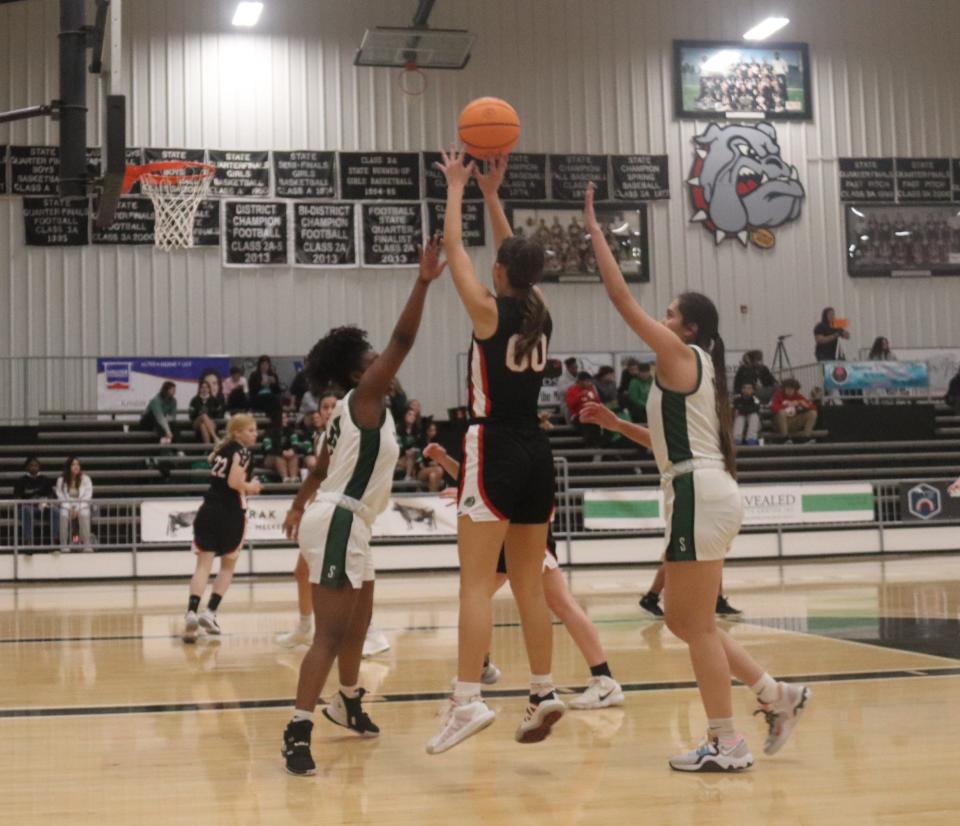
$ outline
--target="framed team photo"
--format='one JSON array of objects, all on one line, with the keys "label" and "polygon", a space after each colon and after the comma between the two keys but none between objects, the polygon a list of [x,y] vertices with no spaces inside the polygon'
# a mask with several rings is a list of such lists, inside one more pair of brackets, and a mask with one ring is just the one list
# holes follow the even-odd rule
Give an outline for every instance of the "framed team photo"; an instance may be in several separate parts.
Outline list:
[{"label": "framed team photo", "polygon": [[808,46],[802,43],[765,43],[753,47],[741,41],[676,40],[674,44],[674,77],[675,113],[678,118],[705,119],[726,119],[803,120],[812,118],[812,106]]},{"label": "framed team photo", "polygon": [[847,257],[847,269],[850,276],[859,277],[882,276],[921,276],[960,275],[960,209],[955,205],[877,205],[853,204],[846,207]]},{"label": "framed team photo", "polygon": [[[539,204],[508,204],[507,213],[516,235],[535,238],[543,243],[546,253],[544,281],[558,283],[587,282],[600,282],[600,277],[590,239],[583,225],[583,207],[544,202]],[[596,209],[597,216],[626,280],[632,282],[650,282],[650,273],[646,205],[636,202],[611,204],[597,203]]]}]

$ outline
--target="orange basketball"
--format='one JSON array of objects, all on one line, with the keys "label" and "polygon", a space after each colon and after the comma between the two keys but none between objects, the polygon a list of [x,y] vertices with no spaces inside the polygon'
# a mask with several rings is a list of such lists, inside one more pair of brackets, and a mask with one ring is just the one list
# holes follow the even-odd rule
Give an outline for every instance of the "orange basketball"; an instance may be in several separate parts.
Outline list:
[{"label": "orange basketball", "polygon": [[458,132],[461,141],[470,155],[482,159],[498,154],[507,154],[513,149],[520,135],[520,124],[518,114],[511,105],[503,100],[491,97],[483,97],[470,102],[462,111],[458,120]]}]

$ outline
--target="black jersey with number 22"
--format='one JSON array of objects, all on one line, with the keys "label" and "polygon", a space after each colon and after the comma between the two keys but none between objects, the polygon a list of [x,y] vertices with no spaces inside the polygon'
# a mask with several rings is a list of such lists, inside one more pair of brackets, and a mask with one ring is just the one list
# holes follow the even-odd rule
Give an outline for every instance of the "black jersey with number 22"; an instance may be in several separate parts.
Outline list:
[{"label": "black jersey with number 22", "polygon": [[523,324],[522,303],[517,299],[500,296],[497,300],[498,324],[495,334],[481,341],[474,336],[471,344],[468,386],[470,418],[525,427],[536,427],[539,396],[547,361],[547,353],[552,330],[552,321],[548,315],[541,339],[531,353],[519,359],[517,352]]},{"label": "black jersey with number 22", "polygon": [[247,477],[251,468],[251,456],[249,451],[236,441],[230,441],[214,452],[210,474],[210,486],[204,497],[205,504],[227,507],[241,508],[241,498],[239,492],[230,487],[228,483],[230,470],[235,456]]}]

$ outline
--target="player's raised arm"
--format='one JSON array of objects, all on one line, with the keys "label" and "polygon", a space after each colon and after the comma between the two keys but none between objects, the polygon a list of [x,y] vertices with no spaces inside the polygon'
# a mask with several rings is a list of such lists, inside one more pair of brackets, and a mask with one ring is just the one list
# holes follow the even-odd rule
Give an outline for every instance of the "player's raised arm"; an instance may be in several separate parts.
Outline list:
[{"label": "player's raised arm", "polygon": [[485,171],[481,172],[478,166],[474,169],[474,176],[483,194],[486,207],[489,214],[493,231],[495,249],[499,249],[503,241],[513,235],[513,230],[507,218],[499,195],[499,191],[506,173],[508,161],[508,155],[494,155],[487,159],[485,166]]}]

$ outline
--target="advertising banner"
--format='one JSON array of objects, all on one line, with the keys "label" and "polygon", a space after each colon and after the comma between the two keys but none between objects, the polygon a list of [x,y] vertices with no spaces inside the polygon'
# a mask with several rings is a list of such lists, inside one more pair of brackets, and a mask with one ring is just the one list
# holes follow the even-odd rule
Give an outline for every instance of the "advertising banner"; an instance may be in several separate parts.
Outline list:
[{"label": "advertising banner", "polygon": [[[952,495],[948,493],[949,482],[924,482],[916,484],[900,483],[901,517],[904,522],[924,522],[950,520],[960,520],[960,495]],[[958,536],[958,546],[960,546],[960,536]]]},{"label": "advertising banner", "polygon": [[836,390],[885,391],[893,391],[915,389],[927,389],[929,382],[928,370],[926,362],[918,361],[870,361],[856,362],[835,361],[824,363],[824,390],[828,392]]},{"label": "advertising banner", "polygon": [[[872,522],[874,518],[873,488],[869,483],[844,484],[776,485],[742,485],[740,489],[744,512],[743,525],[777,525],[860,522]],[[597,489],[584,491],[584,527],[588,530],[626,530],[665,529],[662,492],[658,489],[608,490]]]},{"label": "advertising banner", "polygon": [[120,356],[97,358],[97,410],[128,410],[132,413],[142,413],[150,401],[159,391],[163,381],[174,381],[177,385],[176,397],[179,409],[186,409],[191,398],[196,395],[199,376],[209,370],[216,371],[222,378],[229,373],[229,359],[225,357],[162,357],[144,358]]}]

